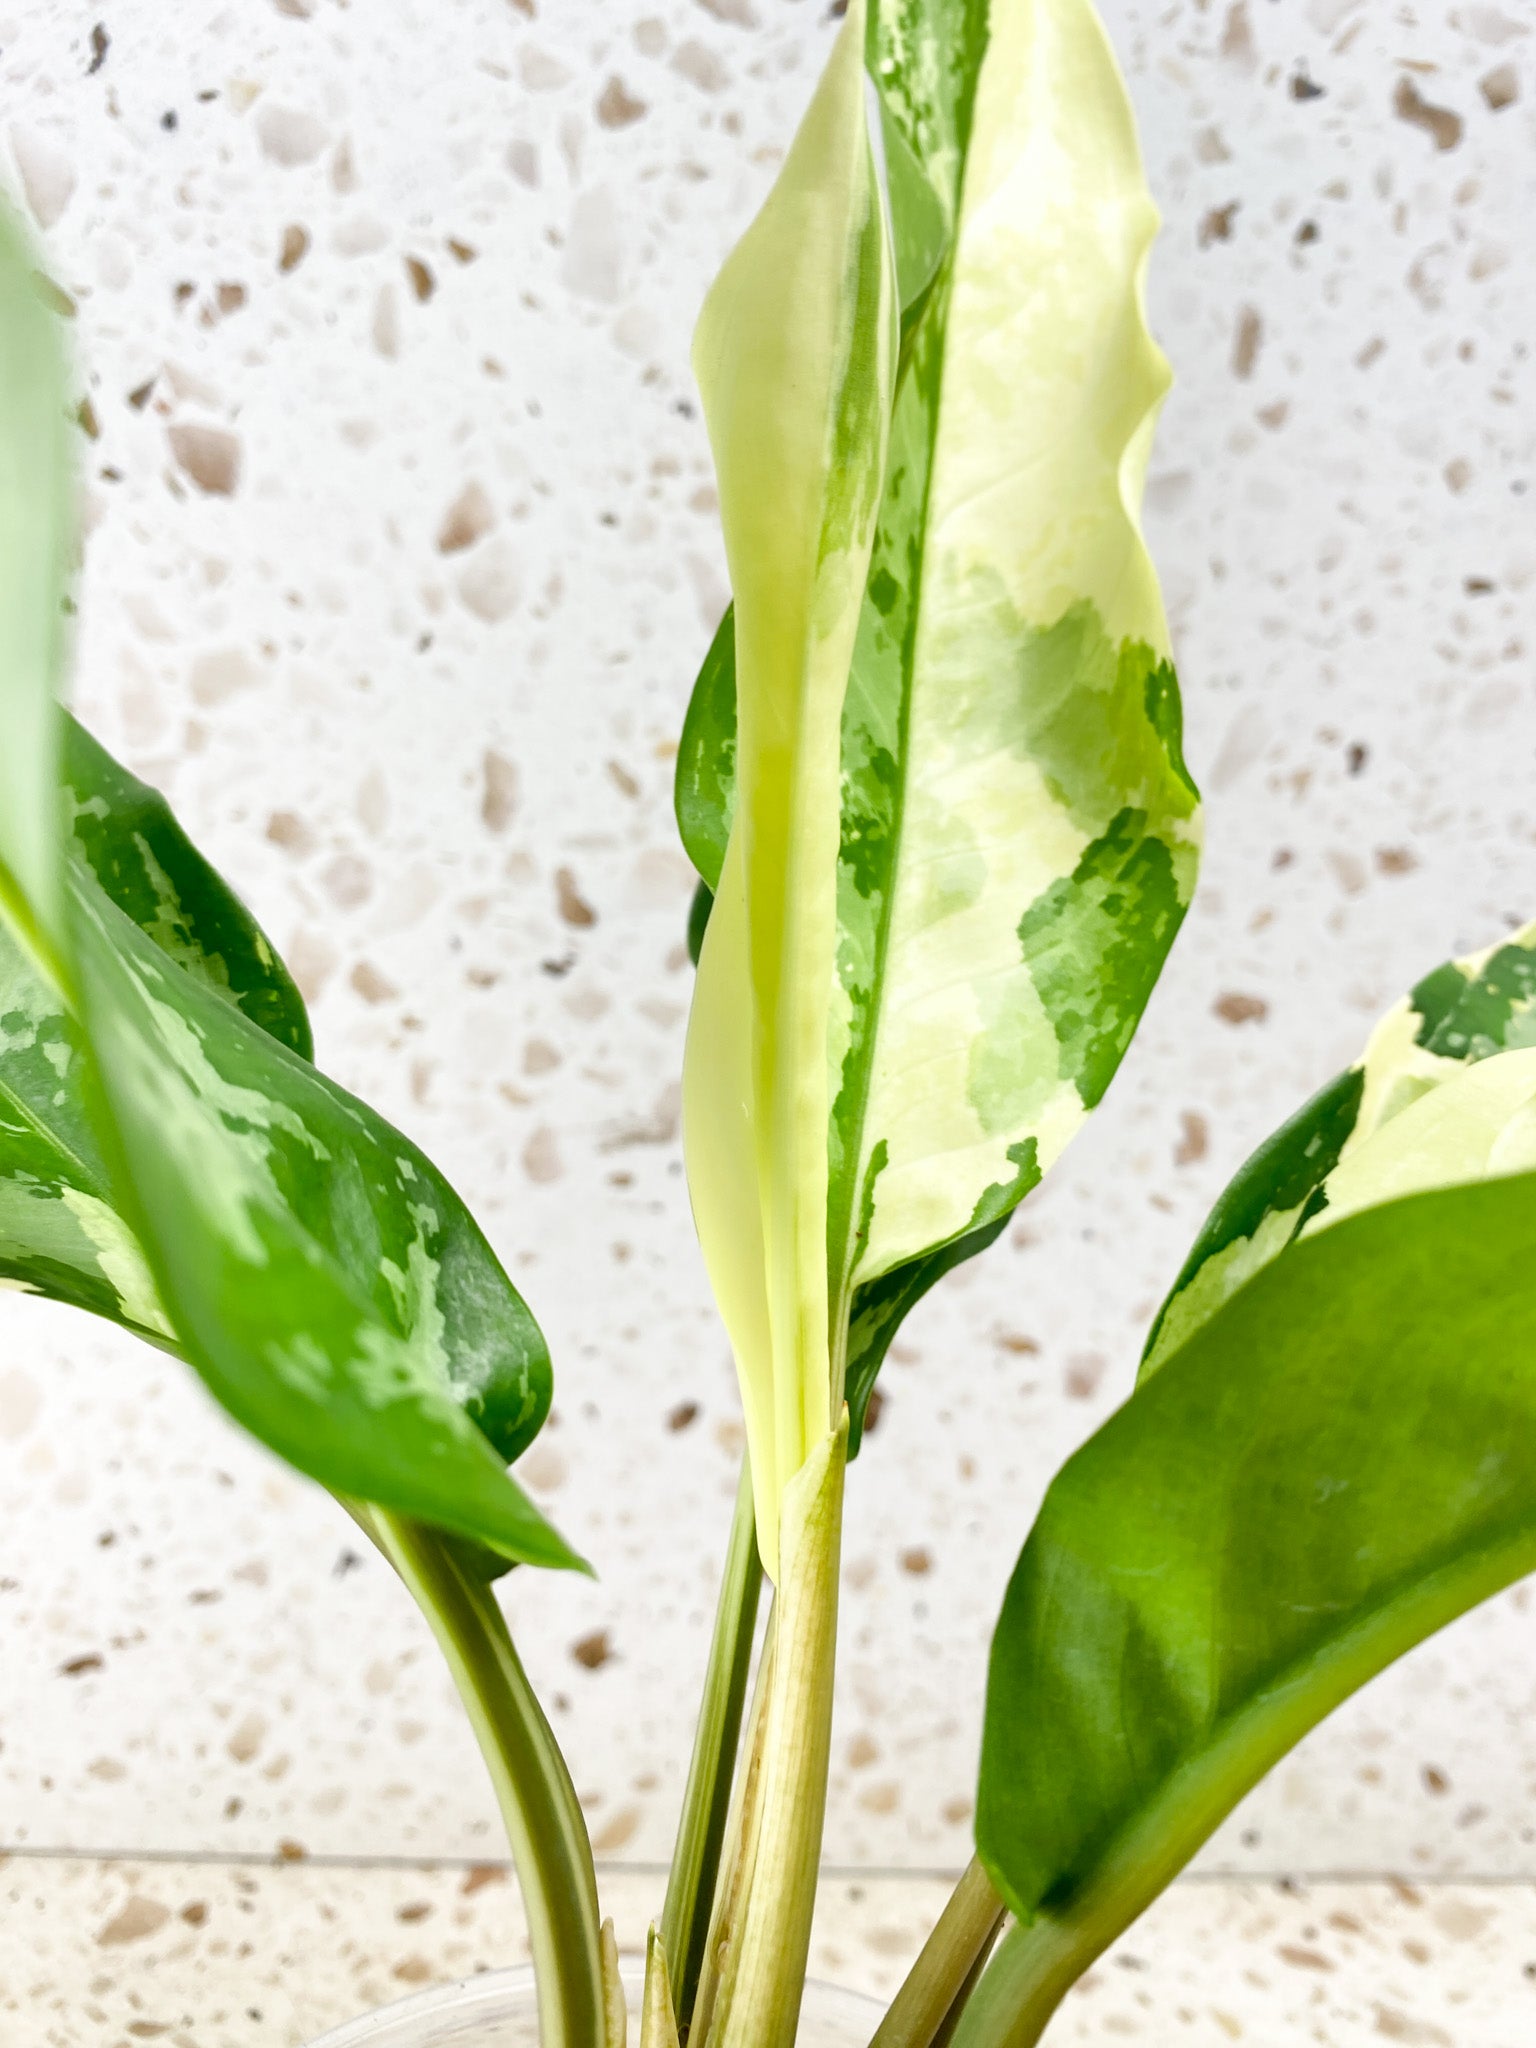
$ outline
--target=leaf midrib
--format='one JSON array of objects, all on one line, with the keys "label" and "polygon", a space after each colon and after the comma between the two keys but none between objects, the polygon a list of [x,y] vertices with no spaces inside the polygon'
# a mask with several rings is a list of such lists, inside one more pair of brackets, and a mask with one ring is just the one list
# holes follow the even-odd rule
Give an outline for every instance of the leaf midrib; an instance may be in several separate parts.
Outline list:
[{"label": "leaf midrib", "polygon": [[[902,650],[896,796],[892,806],[891,853],[876,934],[874,971],[868,1023],[855,1073],[857,1077],[856,1117],[849,1121],[850,1142],[843,1156],[848,1195],[841,1268],[834,1311],[833,1354],[846,1377],[847,1338],[857,1286],[855,1281],[866,1163],[865,1136],[874,1066],[885,1010],[886,967],[904,839],[905,807],[909,775],[909,734],[917,639],[922,619],[929,551],[929,514],[947,367],[950,305],[964,211],[974,105],[974,93],[955,188],[952,238],[918,322],[917,338],[902,367],[896,400],[898,406],[920,349],[923,327],[938,321],[933,417],[917,532],[920,537],[907,629]],[[986,57],[985,45],[977,63],[977,90]]]}]

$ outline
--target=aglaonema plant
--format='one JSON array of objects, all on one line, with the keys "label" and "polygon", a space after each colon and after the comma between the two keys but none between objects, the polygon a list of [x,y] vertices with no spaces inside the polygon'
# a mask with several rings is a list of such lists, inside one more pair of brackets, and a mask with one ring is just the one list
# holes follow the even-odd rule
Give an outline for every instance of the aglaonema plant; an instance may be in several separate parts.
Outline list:
[{"label": "aglaonema plant", "polygon": [[[678,752],[677,819],[701,880],[689,928],[699,970],[684,1062],[684,1149],[695,1223],[739,1372],[748,1443],[672,1867],[645,1963],[643,2048],[794,2048],[805,1972],[828,1778],[842,1499],[880,1364],[908,1309],[952,1267],[989,1247],[1105,1094],[1191,899],[1201,833],[1166,625],[1137,510],[1166,368],[1144,322],[1142,277],[1155,224],[1124,89],[1088,0],[853,0],[772,192],[706,298],[695,346],[734,598],[697,679]],[[1219,1202],[1154,1323],[1131,1397],[1056,1477],[1020,1557],[991,1648],[973,1860],[875,2036],[876,2048],[1027,2048],[1090,1961],[1154,1899],[1258,1776],[1355,1687],[1451,1617],[1536,1565],[1536,1295],[1525,1282],[1536,1209],[1536,926],[1420,981],[1348,1070],[1257,1151]],[[461,1202],[416,1147],[317,1070],[301,998],[267,939],[164,806],[60,708],[72,503],[61,345],[29,253],[5,224],[0,261],[0,1277],[113,1320],[189,1363],[234,1419],[335,1494],[391,1561],[441,1645],[490,1768],[524,1893],[545,2048],[620,2048],[624,1999],[572,1779],[514,1649],[494,1583],[511,1565],[582,1568],[508,1471],[548,1413],[552,1368],[536,1324]]]}]

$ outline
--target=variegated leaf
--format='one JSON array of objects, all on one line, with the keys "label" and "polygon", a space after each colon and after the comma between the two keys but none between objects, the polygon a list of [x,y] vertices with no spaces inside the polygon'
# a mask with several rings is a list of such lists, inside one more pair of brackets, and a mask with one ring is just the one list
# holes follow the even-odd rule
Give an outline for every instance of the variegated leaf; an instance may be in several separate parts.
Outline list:
[{"label": "variegated leaf", "polygon": [[[899,1318],[940,1273],[989,1242],[1099,1101],[1127,1046],[1190,898],[1198,855],[1198,798],[1182,759],[1180,709],[1165,623],[1136,511],[1167,367],[1145,329],[1140,286],[1156,215],[1145,189],[1130,111],[1102,30],[1086,0],[886,0],[871,17],[870,60],[886,112],[937,211],[904,238],[902,179],[889,180],[896,241],[944,251],[908,306],[884,495],[842,719],[837,1001],[828,1048],[836,1078],[829,1126],[828,1287],[855,1423]],[[686,846],[713,888],[732,805],[734,708],[728,617],[701,672],[678,756],[678,814]]]},{"label": "variegated leaf", "polygon": [[[330,1486],[475,1539],[505,1558],[567,1566],[580,1562],[505,1472],[505,1459],[530,1438],[548,1404],[548,1360],[541,1335],[461,1203],[416,1149],[307,1063],[308,1028],[294,988],[254,923],[183,838],[163,805],[77,732],[69,735],[65,790],[58,777],[63,719],[52,696],[56,650],[0,672],[6,770],[24,799],[0,813],[0,903],[10,935],[0,948],[0,1204],[4,1264],[13,1279],[116,1318],[185,1355],[232,1414],[301,1469]],[[37,400],[38,377],[0,384],[0,527],[18,519],[17,505],[68,503],[67,481],[33,466],[53,458],[22,413]],[[30,291],[26,252],[10,226],[0,227],[0,362],[59,354],[53,319]],[[62,602],[62,549],[24,579],[0,564],[0,634],[8,645],[43,649]]]},{"label": "variegated leaf", "polygon": [[313,1058],[312,1032],[303,1000],[285,965],[247,908],[187,838],[162,794],[127,771],[67,713],[63,720],[63,779],[72,848],[114,903],[188,973],[302,1058]]},{"label": "variegated leaf", "polygon": [[[118,1211],[88,1106],[88,1055],[67,1006],[7,930],[0,928],[0,1274],[12,1285],[103,1314],[157,1343],[173,1344],[173,1335],[134,1235]],[[63,718],[62,766],[71,858],[90,871],[107,895],[187,971],[297,1053],[310,1055],[310,1024],[297,988],[255,920],[186,838],[162,797],[123,769],[75,720]]]},{"label": "variegated leaf", "polygon": [[702,1248],[741,1374],[764,1564],[776,1570],[779,1495],[836,1417],[828,1308],[828,1011],[837,942],[839,725],[880,495],[898,334],[891,254],[865,108],[862,0],[855,0],[773,191],[708,294],[693,353],[715,460],[735,603],[738,798],[701,957],[684,1063],[684,1134],[688,1177]]},{"label": "variegated leaf", "polygon": [[1435,1110],[1425,1101],[1465,1075],[1466,1066],[1536,1047],[1536,928],[1536,922],[1473,956],[1445,963],[1423,978],[1376,1027],[1359,1061],[1325,1088],[1250,1157],[1218,1200],[1153,1326],[1140,1370],[1145,1377],[1248,1279],[1306,1229],[1317,1227],[1333,1206],[1351,1210],[1398,1192],[1516,1170],[1521,1139],[1521,1064],[1501,1057],[1499,1078],[1454,1093]]}]

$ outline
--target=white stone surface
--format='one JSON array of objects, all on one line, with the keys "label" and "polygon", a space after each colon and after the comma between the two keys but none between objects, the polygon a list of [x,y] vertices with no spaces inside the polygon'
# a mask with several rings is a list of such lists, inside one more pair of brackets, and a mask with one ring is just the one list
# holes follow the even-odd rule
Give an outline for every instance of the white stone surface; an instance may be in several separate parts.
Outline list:
[{"label": "white stone surface", "polygon": [[[502,1867],[245,1866],[18,1858],[0,1871],[0,2030],[8,2048],[266,2048],[298,2048],[340,2022],[418,1991],[527,1956],[517,1896]],[[1076,1986],[1046,2033],[1047,2048],[1232,2048],[1350,2048],[1379,2040],[1415,2048],[1528,2048],[1536,2022],[1536,1892],[1528,1885],[1222,1882],[1179,1882]],[[814,1977],[886,2000],[893,1994],[949,1891],[935,1876],[836,1875],[825,1881],[808,1967]],[[605,1872],[605,1890],[624,1954],[635,1952],[662,1890],[659,1872]]]},{"label": "white stone surface", "polygon": [[[552,1337],[559,1418],[521,1470],[603,1574],[597,1585],[520,1573],[506,1596],[608,1859],[665,1858],[739,1443],[734,1388],[690,1233],[676,1133],[688,876],[669,821],[671,750],[694,668],[725,596],[709,466],[687,372],[687,335],[703,286],[769,180],[831,30],[818,0],[400,0],[386,9],[327,0],[117,0],[94,43],[90,9],[11,0],[0,22],[5,181],[30,206],[74,321],[93,426],[77,699],[106,742],[168,790],[195,835],[254,902],[311,994],[322,1062],[422,1141],[465,1191]],[[1428,965],[1536,911],[1533,438],[1536,17],[1526,0],[1402,9],[1335,0],[1115,0],[1110,9],[1166,220],[1151,301],[1177,372],[1148,498],[1184,675],[1190,757],[1211,798],[1203,891],[1143,1034],[1096,1125],[998,1248],[915,1316],[886,1373],[887,1406],[851,1486],[846,1619],[827,1853],[856,1868],[956,1866],[965,1855],[986,1640],[1011,1560],[1052,1469],[1127,1390],[1145,1321],[1225,1176],[1254,1142],[1354,1051],[1373,1017]],[[0,1300],[0,1844],[94,1852],[460,1856],[495,1853],[494,1810],[423,1630],[336,1508],[240,1437],[167,1361],[59,1310]],[[1519,1591],[1429,1645],[1338,1716],[1256,1793],[1207,1854],[1210,1868],[1536,1877],[1536,1646]],[[44,1863],[16,1862],[8,1882],[41,1899]]]}]

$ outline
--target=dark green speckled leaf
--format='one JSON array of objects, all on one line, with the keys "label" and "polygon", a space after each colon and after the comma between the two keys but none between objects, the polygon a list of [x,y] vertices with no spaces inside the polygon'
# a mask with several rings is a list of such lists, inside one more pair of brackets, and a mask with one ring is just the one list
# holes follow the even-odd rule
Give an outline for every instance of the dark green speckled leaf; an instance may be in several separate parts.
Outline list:
[{"label": "dark green speckled leaf", "polygon": [[245,906],[187,838],[163,796],[118,764],[82,726],[65,714],[62,777],[71,802],[69,824],[75,849],[110,898],[187,972],[225,998],[279,1042],[306,1059],[313,1057],[312,1033],[304,1004],[289,972]]},{"label": "dark green speckled leaf", "polygon": [[[35,655],[0,672],[7,770],[20,798],[0,814],[0,905],[9,931],[0,943],[0,1270],[16,1282],[112,1317],[187,1357],[222,1403],[255,1434],[330,1488],[436,1524],[511,1559],[568,1567],[580,1562],[504,1470],[542,1422],[550,1394],[544,1339],[462,1204],[418,1150],[307,1063],[308,1027],[293,985],[255,924],[180,833],[165,806],[77,730],[65,739],[52,693],[58,641],[41,627],[60,613],[63,554],[0,565],[0,636]],[[21,507],[70,494],[41,461],[29,413],[41,383],[62,389],[56,321],[31,288],[27,250],[0,218],[0,366],[24,360],[35,374],[0,384],[0,529],[16,523]]]},{"label": "dark green speckled leaf", "polygon": [[[0,1275],[13,1284],[117,1320],[160,1345],[174,1342],[137,1242],[118,1212],[88,1105],[89,1072],[80,1034],[67,1009],[9,931],[0,927]],[[304,1058],[312,1051],[309,1021],[296,986],[255,920],[188,840],[162,797],[123,768],[68,714],[62,720],[62,767],[72,863],[92,874],[105,893],[189,973]]]}]

